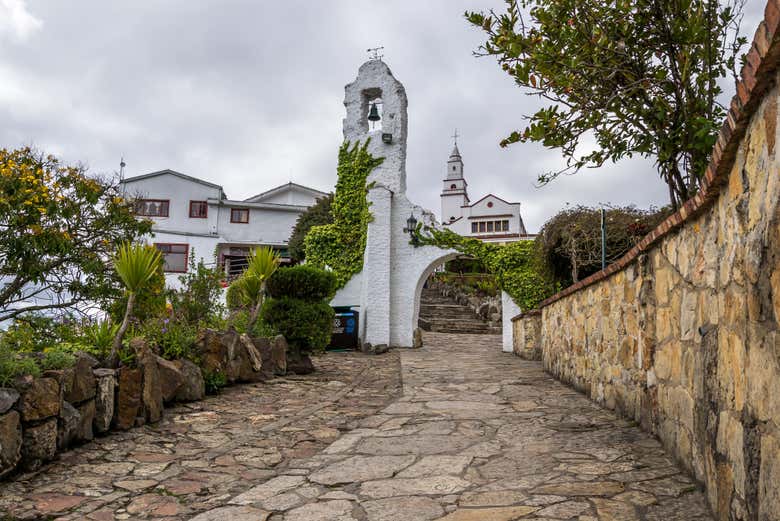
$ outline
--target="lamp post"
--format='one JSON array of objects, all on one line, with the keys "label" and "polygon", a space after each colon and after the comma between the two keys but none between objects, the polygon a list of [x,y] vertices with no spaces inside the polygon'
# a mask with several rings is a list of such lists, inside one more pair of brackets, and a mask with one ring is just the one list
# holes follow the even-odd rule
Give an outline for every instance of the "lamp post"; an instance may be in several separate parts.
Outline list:
[{"label": "lamp post", "polygon": [[407,226],[404,228],[404,232],[410,234],[411,243],[416,246],[418,244],[418,240],[415,232],[417,227],[418,222],[412,213],[406,221]]},{"label": "lamp post", "polygon": [[606,213],[603,207],[600,211],[601,221],[601,260],[602,270],[606,269]]}]

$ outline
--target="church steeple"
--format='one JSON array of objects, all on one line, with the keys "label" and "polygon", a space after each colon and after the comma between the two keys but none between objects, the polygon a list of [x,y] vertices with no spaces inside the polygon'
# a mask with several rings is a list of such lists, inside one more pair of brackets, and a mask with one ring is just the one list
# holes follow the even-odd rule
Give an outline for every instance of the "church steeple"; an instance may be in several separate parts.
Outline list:
[{"label": "church steeple", "polygon": [[443,182],[443,189],[441,194],[442,212],[442,222],[446,224],[455,220],[462,216],[462,207],[469,203],[469,199],[467,193],[467,184],[463,175],[463,161],[457,145],[457,130],[454,136],[455,142],[451,153],[447,162],[447,173]]}]

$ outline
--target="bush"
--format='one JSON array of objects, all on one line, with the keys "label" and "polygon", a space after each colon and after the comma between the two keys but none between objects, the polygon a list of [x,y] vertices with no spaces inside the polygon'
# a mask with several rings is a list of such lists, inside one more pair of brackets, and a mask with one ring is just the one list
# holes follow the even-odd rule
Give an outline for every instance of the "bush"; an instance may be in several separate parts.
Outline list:
[{"label": "bush", "polygon": [[94,356],[100,360],[105,360],[108,356],[110,352],[112,343],[120,324],[114,324],[108,320],[104,320],[87,325],[82,328],[82,334],[76,343],[78,348]]},{"label": "bush", "polygon": [[247,310],[239,310],[232,314],[229,320],[228,319],[224,327],[231,327],[235,328],[238,333],[245,333],[253,337],[273,337],[279,334],[277,330],[261,319],[258,319],[255,326],[251,332],[247,331],[250,317],[250,312]]},{"label": "bush", "polygon": [[232,312],[240,310],[248,309],[251,303],[246,298],[242,289],[234,283],[228,286],[226,293],[226,303],[228,310]]},{"label": "bush", "polygon": [[170,360],[185,358],[193,358],[193,348],[197,335],[197,326],[189,323],[177,317],[170,318],[162,317],[147,321],[134,331],[134,335],[143,337],[153,349],[156,349],[160,356],[165,359]]},{"label": "bush", "polygon": [[191,324],[200,324],[213,325],[212,323],[222,317],[224,309],[220,302],[223,274],[219,271],[206,267],[201,259],[196,265],[194,251],[190,254],[189,269],[187,273],[178,277],[182,288],[175,290],[169,290],[168,295],[175,315]]},{"label": "bush", "polygon": [[308,302],[298,299],[285,297],[276,299],[269,299],[264,303],[261,314],[263,320],[286,338],[288,345],[302,353],[306,353],[323,350],[330,341],[334,316],[334,312],[327,302]]},{"label": "bush", "polygon": [[299,216],[288,242],[288,247],[291,258],[295,261],[299,262],[305,260],[305,249],[304,240],[310,229],[314,226],[329,224],[333,222],[333,217],[331,212],[331,208],[333,201],[333,194],[329,194],[318,199],[316,203]]},{"label": "bush", "polygon": [[74,366],[76,358],[72,353],[68,352],[67,347],[65,348],[57,348],[44,351],[43,355],[40,361],[41,368],[44,370],[60,370]]},{"label": "bush", "polygon": [[334,273],[304,265],[278,269],[268,280],[267,289],[269,296],[276,299],[286,297],[310,302],[329,301],[333,298],[336,290],[336,278]]},{"label": "bush", "polygon": [[211,394],[218,394],[227,384],[227,378],[225,374],[218,370],[216,371],[203,371],[203,375],[206,393]]},{"label": "bush", "polygon": [[31,375],[35,377],[40,376],[41,372],[40,368],[33,358],[27,355],[18,353],[13,351],[6,346],[0,345],[0,387],[9,387],[17,377]]}]

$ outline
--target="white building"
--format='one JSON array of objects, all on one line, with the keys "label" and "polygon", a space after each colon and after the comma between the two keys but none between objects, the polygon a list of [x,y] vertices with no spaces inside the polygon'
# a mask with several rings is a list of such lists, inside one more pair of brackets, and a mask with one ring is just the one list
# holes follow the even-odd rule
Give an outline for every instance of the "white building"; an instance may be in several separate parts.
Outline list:
[{"label": "white building", "polygon": [[468,196],[467,183],[464,176],[464,164],[456,143],[447,163],[447,174],[443,182],[443,189],[441,195],[441,219],[443,226],[463,236],[475,237],[486,242],[504,243],[531,239],[535,236],[527,233],[520,212],[520,203],[511,203],[493,194],[488,194],[472,204]]},{"label": "white building", "polygon": [[164,254],[166,278],[169,285],[177,285],[179,274],[187,272],[189,256],[194,255],[196,263],[200,258],[209,266],[220,265],[229,276],[241,273],[246,263],[246,256],[253,247],[270,246],[280,251],[284,262],[289,262],[286,248],[292,231],[299,215],[327,193],[290,182],[244,200],[229,200],[221,186],[171,170],[164,170],[129,178],[123,181],[125,197],[136,199],[136,213],[153,221],[153,242]]}]

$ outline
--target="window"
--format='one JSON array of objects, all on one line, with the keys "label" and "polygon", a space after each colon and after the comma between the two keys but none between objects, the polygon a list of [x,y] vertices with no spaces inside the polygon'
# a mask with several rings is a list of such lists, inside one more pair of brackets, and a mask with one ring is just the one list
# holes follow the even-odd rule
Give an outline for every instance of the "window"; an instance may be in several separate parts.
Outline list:
[{"label": "window", "polygon": [[208,205],[206,201],[190,201],[189,214],[189,218],[207,218],[208,210]]},{"label": "window", "polygon": [[188,244],[156,243],[155,245],[159,251],[163,254],[164,266],[164,271],[169,272],[182,273],[187,271],[188,251]]},{"label": "window", "polygon": [[487,232],[493,232],[494,230],[494,222],[492,221],[490,221],[486,223],[486,226]]},{"label": "window", "polygon": [[493,207],[493,203],[494,202],[490,201],[487,204],[488,209]]},{"label": "window", "polygon": [[479,231],[480,233],[484,233],[486,231],[485,229],[486,223],[484,222],[480,222],[479,225]]},{"label": "window", "polygon": [[450,187],[451,190],[455,190],[457,187],[457,185],[455,184],[451,184]]},{"label": "window", "polygon": [[249,209],[245,208],[231,208],[230,223],[248,223],[249,219]]},{"label": "window", "polygon": [[509,222],[508,220],[504,220],[503,222],[502,220],[502,231],[509,231]]},{"label": "window", "polygon": [[139,199],[135,201],[135,211],[136,215],[150,217],[169,217],[169,200],[145,199]]},{"label": "window", "polygon": [[453,164],[452,170],[455,171],[457,170],[456,166],[454,165]]},{"label": "window", "polygon": [[475,221],[474,223],[471,223],[471,232],[473,233],[477,233],[478,231],[478,225]]}]

